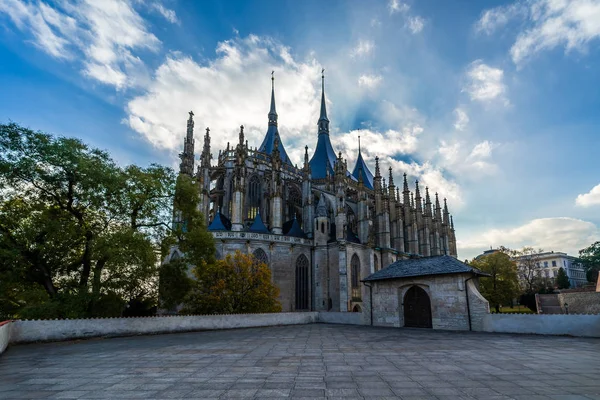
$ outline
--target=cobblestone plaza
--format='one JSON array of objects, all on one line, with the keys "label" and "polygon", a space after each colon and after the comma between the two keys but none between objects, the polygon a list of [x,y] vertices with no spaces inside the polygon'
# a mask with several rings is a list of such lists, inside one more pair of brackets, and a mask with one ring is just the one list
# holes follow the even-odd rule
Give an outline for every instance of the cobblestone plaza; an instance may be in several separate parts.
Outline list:
[{"label": "cobblestone plaza", "polygon": [[66,398],[219,399],[231,398],[403,399],[600,399],[600,339],[497,334],[440,332],[440,331],[319,324],[246,329],[13,346],[0,359],[0,399]]}]

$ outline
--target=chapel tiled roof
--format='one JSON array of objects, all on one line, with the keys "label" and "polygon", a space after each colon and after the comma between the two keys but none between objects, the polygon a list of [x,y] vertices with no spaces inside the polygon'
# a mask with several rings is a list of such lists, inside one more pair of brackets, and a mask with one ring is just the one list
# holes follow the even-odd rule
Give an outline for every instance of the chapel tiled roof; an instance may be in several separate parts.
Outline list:
[{"label": "chapel tiled roof", "polygon": [[399,260],[391,264],[387,267],[370,275],[363,280],[366,281],[373,281],[420,276],[448,274],[469,273],[484,276],[489,276],[489,274],[485,273],[462,262],[448,255],[427,257],[403,260]]}]

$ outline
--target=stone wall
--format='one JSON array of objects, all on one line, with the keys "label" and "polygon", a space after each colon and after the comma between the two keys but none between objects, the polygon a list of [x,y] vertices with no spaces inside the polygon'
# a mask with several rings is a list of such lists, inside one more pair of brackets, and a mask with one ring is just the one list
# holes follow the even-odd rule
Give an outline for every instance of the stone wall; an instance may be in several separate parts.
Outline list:
[{"label": "stone wall", "polygon": [[[431,303],[433,329],[454,330],[469,330],[469,324],[465,286],[465,280],[471,276],[470,274],[452,274],[399,279],[372,282],[373,314],[373,326],[385,326],[404,327],[403,299],[406,293],[413,285],[419,286],[428,293]],[[469,288],[469,300],[471,311],[471,324],[480,327],[482,316],[487,313],[489,309],[486,301],[477,290],[476,277],[468,282]],[[367,289],[364,304],[365,316],[363,320],[365,324],[370,323],[370,308]]]},{"label": "stone wall", "polygon": [[11,335],[12,321],[3,321],[5,322],[0,322],[0,354],[2,354],[6,349],[8,345],[11,340]]},{"label": "stone wall", "polygon": [[569,314],[600,314],[600,292],[572,292],[570,293],[562,293],[558,294],[558,298],[561,309],[565,311],[565,303],[567,303]]},{"label": "stone wall", "polygon": [[479,291],[478,281],[472,279],[467,282],[467,287],[469,294],[469,303],[471,323],[471,329],[474,331],[479,331],[483,329],[483,323],[484,319],[490,312],[489,306],[489,302],[483,297]]},{"label": "stone wall", "polygon": [[[275,284],[280,290],[280,295],[278,300],[282,303],[282,312],[290,312],[295,311],[295,270],[297,258],[302,254],[311,262],[311,248],[306,239],[302,239],[285,236],[277,235],[248,234],[243,232],[236,232],[237,236],[245,234],[249,237],[242,240],[238,237],[230,238],[224,236],[220,238],[216,238],[216,247],[218,252],[222,255],[233,254],[236,250],[246,254],[251,254],[259,248],[263,250],[267,255],[272,275],[272,279]],[[309,295],[309,310],[312,306],[312,295]],[[269,241],[276,237],[279,238],[279,241]],[[266,236],[269,240],[261,238]],[[313,286],[311,281],[310,289]],[[283,240],[288,238],[290,241]],[[312,279],[311,274],[308,276]]]},{"label": "stone wall", "polygon": [[358,325],[362,325],[362,313],[344,312],[319,312],[318,319],[319,323],[339,324]]},{"label": "stone wall", "polygon": [[565,335],[587,337],[600,337],[600,315],[587,315],[537,314],[488,314],[483,317],[482,331],[488,332],[505,333],[537,334],[548,335]]},{"label": "stone wall", "polygon": [[228,329],[285,325],[307,324],[318,322],[318,312],[298,312],[294,313],[246,314],[191,316],[150,317],[140,318],[112,318],[90,319],[56,320],[22,320],[16,321],[12,324],[11,343],[22,343],[44,341],[55,341],[79,339],[95,337],[109,337],[158,334],[194,331]]}]

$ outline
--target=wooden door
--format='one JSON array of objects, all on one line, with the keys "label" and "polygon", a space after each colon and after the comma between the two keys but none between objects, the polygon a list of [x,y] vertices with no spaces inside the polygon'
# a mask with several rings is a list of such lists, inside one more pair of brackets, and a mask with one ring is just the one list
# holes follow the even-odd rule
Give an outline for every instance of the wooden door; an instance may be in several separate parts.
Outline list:
[{"label": "wooden door", "polygon": [[432,324],[431,303],[428,294],[421,288],[417,286],[412,286],[405,295],[404,300],[404,327],[432,328]]}]

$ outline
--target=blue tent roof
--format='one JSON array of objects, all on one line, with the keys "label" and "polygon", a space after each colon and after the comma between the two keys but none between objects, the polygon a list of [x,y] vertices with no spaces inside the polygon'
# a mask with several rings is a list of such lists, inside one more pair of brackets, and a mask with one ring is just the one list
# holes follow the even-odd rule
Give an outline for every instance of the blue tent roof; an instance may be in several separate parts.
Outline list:
[{"label": "blue tent roof", "polygon": [[[272,90],[270,111],[268,117],[269,123],[267,132],[265,137],[260,147],[259,146],[259,151],[266,153],[270,155],[272,154],[275,144],[275,138],[277,138],[279,143],[278,147],[283,164],[284,163],[292,165],[282,143],[281,139],[279,135],[277,122],[278,118],[276,111],[274,89],[274,85],[273,83]],[[271,82],[274,82],[273,77]]]},{"label": "blue tent roof", "polygon": [[337,158],[330,141],[329,135],[323,133],[318,135],[318,142],[314,153],[309,163],[311,170],[311,176],[315,179],[321,179],[327,177],[327,168],[331,177],[334,173],[334,163]]},{"label": "blue tent roof", "polygon": [[259,146],[259,151],[266,153],[270,155],[273,153],[275,139],[277,136],[279,144],[278,147],[282,161],[282,162],[287,164],[292,165],[290,160],[283,145],[278,131],[277,126],[269,125],[266,135],[260,147]]},{"label": "blue tent roof", "polygon": [[359,149],[359,153],[354,170],[353,170],[352,174],[358,181],[361,174],[362,174],[363,184],[364,182],[365,187],[370,188],[368,189],[373,189],[373,176],[365,162]]},{"label": "blue tent roof", "polygon": [[209,231],[215,231],[230,230],[231,228],[231,222],[228,218],[223,215],[218,211],[217,211],[216,215],[211,223],[208,228]]},{"label": "blue tent roof", "polygon": [[268,229],[267,228],[263,222],[261,217],[259,213],[258,213],[255,218],[252,224],[249,228],[248,230],[251,232],[262,233],[269,233]]},{"label": "blue tent roof", "polygon": [[284,235],[288,236],[292,236],[296,237],[305,238],[306,236],[304,232],[301,228],[296,218],[292,220],[284,223],[282,228]]}]

